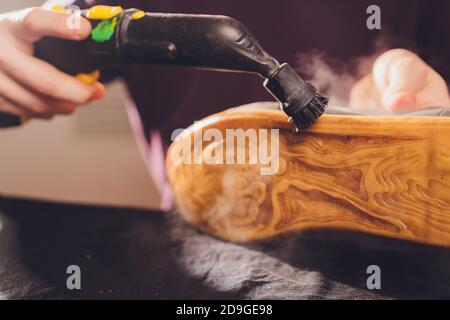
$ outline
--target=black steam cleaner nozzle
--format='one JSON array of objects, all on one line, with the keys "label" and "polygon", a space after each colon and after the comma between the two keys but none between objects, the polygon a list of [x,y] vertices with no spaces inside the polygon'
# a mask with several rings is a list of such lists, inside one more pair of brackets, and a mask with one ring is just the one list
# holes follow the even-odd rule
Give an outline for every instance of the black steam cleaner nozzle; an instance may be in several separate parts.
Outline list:
[{"label": "black steam cleaner nozzle", "polygon": [[269,92],[281,103],[281,108],[290,118],[298,130],[303,130],[311,126],[321,115],[325,113],[328,103],[328,99],[318,93],[316,88],[311,84],[306,82],[293,70],[291,66],[285,63],[279,66],[278,70],[271,76],[265,80],[264,85]]},{"label": "black steam cleaner nozzle", "polygon": [[99,8],[94,7],[80,13],[90,20],[92,25],[92,36],[87,40],[80,42],[51,38],[44,38],[35,45],[35,55],[49,62],[62,71],[73,75],[91,73],[95,70],[117,66],[147,64],[173,65],[219,71],[242,72],[258,74],[265,79],[264,85],[271,94],[281,103],[282,109],[292,119],[298,130],[306,129],[324,113],[328,100],[320,95],[312,85],[306,82],[287,64],[281,64],[264,50],[247,28],[241,23],[231,17],[216,15],[145,13],[135,9],[123,10],[119,7],[113,7],[112,14],[105,17],[105,7],[100,8],[101,15],[95,15]]}]

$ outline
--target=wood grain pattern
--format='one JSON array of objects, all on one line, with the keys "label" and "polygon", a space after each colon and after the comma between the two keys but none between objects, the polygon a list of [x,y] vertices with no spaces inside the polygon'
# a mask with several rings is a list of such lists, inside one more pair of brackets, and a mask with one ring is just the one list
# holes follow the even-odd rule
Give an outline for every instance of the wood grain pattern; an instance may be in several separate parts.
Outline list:
[{"label": "wood grain pattern", "polygon": [[[167,167],[170,180],[180,212],[190,222],[206,232],[230,241],[245,242],[264,239],[287,233],[320,229],[349,230],[430,244],[450,247],[450,118],[392,116],[388,117],[341,116],[325,115],[307,132],[296,134],[282,112],[273,110],[260,110],[230,109],[195,124],[198,131],[214,127],[224,133],[226,129],[241,128],[280,128],[280,169],[277,175],[264,176],[259,173],[259,165],[241,165],[175,164],[173,160],[173,151],[188,139],[194,152],[194,131],[193,127],[175,141],[168,152]],[[221,141],[201,142],[203,152],[210,145]]]}]

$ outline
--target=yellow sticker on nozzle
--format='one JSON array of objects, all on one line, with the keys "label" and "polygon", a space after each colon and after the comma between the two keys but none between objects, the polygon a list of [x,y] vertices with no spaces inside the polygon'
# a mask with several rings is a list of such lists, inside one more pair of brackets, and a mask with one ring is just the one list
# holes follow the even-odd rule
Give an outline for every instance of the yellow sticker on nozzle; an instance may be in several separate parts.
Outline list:
[{"label": "yellow sticker on nozzle", "polygon": [[110,19],[118,15],[123,12],[123,8],[119,6],[113,6],[97,5],[89,9],[86,15],[86,18],[90,19],[99,20],[103,20]]},{"label": "yellow sticker on nozzle", "polygon": [[61,6],[57,5],[54,6],[50,8],[52,9],[50,10],[58,12],[67,13],[69,12],[69,10]]},{"label": "yellow sticker on nozzle", "polygon": [[76,78],[85,84],[90,85],[91,85],[95,83],[99,80],[100,76],[100,72],[99,70],[95,70],[95,71],[89,74],[87,74],[81,73],[76,76]]},{"label": "yellow sticker on nozzle", "polygon": [[133,20],[137,20],[143,18],[145,16],[145,12],[143,11],[136,11],[138,12],[134,12],[131,16],[131,17]]}]

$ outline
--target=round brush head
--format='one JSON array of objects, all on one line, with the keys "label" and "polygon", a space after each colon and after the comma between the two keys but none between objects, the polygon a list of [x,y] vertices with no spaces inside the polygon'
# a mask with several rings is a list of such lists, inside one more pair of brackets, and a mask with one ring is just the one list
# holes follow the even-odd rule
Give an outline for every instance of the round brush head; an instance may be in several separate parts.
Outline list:
[{"label": "round brush head", "polygon": [[303,130],[311,126],[321,115],[325,113],[328,103],[328,99],[319,94],[314,86],[304,81],[295,71],[291,66],[285,63],[281,65],[273,75],[265,80],[264,85],[269,92],[281,103],[282,109],[290,118],[295,125],[298,131]]}]

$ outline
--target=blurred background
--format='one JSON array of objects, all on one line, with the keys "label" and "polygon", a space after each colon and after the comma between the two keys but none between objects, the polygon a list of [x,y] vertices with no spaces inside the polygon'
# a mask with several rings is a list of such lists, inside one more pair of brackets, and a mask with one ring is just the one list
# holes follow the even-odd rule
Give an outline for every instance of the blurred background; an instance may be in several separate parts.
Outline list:
[{"label": "blurred background", "polygon": [[[50,122],[32,121],[19,129],[0,130],[0,194],[7,196],[14,196],[56,201],[103,205],[122,206],[144,208],[158,208],[160,197],[148,173],[133,137],[124,106],[126,91],[123,84],[118,81],[108,85],[106,99],[82,108],[70,117],[57,117]],[[28,7],[41,5],[44,1],[38,0],[16,0],[14,1],[0,1],[0,13]]]}]

